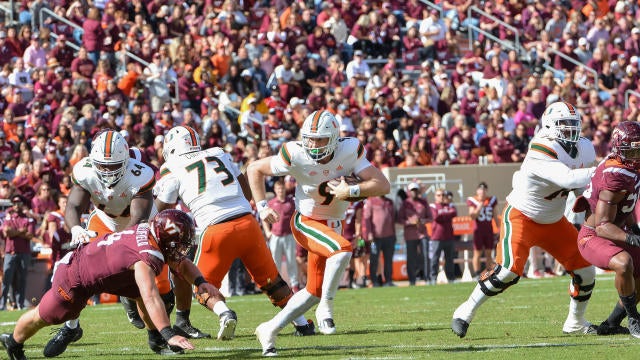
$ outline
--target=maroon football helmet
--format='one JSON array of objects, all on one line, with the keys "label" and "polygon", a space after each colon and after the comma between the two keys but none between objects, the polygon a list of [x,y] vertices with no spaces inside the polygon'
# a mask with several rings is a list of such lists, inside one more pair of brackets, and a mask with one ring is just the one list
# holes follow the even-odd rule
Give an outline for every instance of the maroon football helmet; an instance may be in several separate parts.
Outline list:
[{"label": "maroon football helmet", "polygon": [[195,227],[194,222],[189,215],[182,211],[175,209],[167,209],[157,214],[150,223],[150,227],[155,236],[161,251],[168,260],[180,261],[187,255],[194,245]]},{"label": "maroon football helmet", "polygon": [[640,168],[640,123],[633,121],[623,121],[613,131],[611,139],[612,154],[627,166],[635,168]]}]

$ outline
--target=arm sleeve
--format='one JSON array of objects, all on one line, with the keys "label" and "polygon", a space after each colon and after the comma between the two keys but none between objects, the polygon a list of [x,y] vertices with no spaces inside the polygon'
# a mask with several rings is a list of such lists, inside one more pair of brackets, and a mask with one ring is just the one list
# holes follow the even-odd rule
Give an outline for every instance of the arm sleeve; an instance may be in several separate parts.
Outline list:
[{"label": "arm sleeve", "polygon": [[567,189],[580,188],[584,187],[590,182],[591,176],[595,168],[591,168],[571,169],[558,160],[546,160],[530,157],[529,171],[533,174],[549,181],[559,186]]},{"label": "arm sleeve", "polygon": [[272,173],[276,176],[280,176],[284,175],[289,174],[292,164],[291,159],[291,154],[287,147],[288,143],[282,144],[282,146],[277,156],[272,156],[270,164]]},{"label": "arm sleeve", "polygon": [[155,191],[157,195],[157,199],[162,202],[168,204],[175,204],[178,199],[179,182],[173,174],[169,173],[160,178],[157,183],[155,187]]}]

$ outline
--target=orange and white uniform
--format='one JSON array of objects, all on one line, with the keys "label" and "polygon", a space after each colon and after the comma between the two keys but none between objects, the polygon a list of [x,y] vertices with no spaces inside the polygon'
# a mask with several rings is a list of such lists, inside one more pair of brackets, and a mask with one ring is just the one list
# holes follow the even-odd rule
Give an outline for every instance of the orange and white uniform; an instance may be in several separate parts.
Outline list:
[{"label": "orange and white uniform", "polygon": [[194,262],[203,274],[204,278],[216,287],[220,287],[223,278],[236,258],[240,258],[258,286],[263,288],[280,277],[256,218],[252,214],[252,207],[245,197],[237,177],[241,174],[231,157],[220,148],[215,148],[183,154],[169,160],[161,167],[159,180],[154,190],[158,200],[167,204],[175,204],[179,197],[192,213],[201,234]]},{"label": "orange and white uniform", "polygon": [[371,165],[366,158],[366,151],[357,138],[340,138],[337,146],[330,161],[325,164],[318,163],[309,158],[300,141],[286,142],[281,148],[279,155],[271,158],[271,171],[277,176],[292,175],[297,181],[295,196],[296,210],[291,221],[291,226],[294,237],[299,244],[309,251],[307,289],[312,295],[321,297],[326,258],[336,253],[352,251],[351,242],[342,236],[342,222],[345,218],[348,202],[336,199],[329,192],[328,181],[341,176],[357,174]]},{"label": "orange and white uniform", "polygon": [[88,220],[87,229],[98,233],[96,239],[106,234],[124,230],[130,220],[130,203],[135,196],[152,190],[155,184],[155,178],[154,171],[145,164],[134,159],[129,159],[125,175],[112,187],[105,186],[98,177],[90,158],[86,157],[74,166],[71,180],[89,193],[95,208]]},{"label": "orange and white uniform", "polygon": [[573,240],[577,238],[577,229],[563,216],[568,193],[573,190],[584,188],[589,182],[594,169],[595,153],[593,146],[587,138],[580,138],[576,145],[578,150],[575,157],[571,157],[558,142],[537,136],[532,139],[529,150],[521,167],[513,176],[513,189],[507,197],[507,203],[503,212],[503,217],[497,249],[496,261],[505,268],[521,276],[529,254],[529,249],[533,246],[539,246],[544,249],[565,266],[568,271],[591,265],[581,257]]}]

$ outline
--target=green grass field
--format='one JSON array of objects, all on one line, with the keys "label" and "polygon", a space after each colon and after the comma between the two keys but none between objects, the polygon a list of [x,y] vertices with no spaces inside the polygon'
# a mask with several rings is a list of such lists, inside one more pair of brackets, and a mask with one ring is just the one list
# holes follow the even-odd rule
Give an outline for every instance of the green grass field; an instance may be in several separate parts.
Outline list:
[{"label": "green grass field", "polygon": [[[452,333],[449,327],[452,312],[470,293],[474,283],[461,283],[449,285],[343,290],[337,294],[335,317],[339,335],[330,336],[296,337],[291,335],[293,328],[288,326],[277,340],[279,357],[302,359],[326,358],[331,359],[477,359],[481,358],[502,359],[558,359],[597,358],[636,359],[640,350],[640,340],[621,335],[609,337],[563,335],[561,330],[568,308],[567,286],[569,278],[565,277],[535,280],[524,279],[505,293],[489,300],[480,310],[470,328],[466,338],[460,339]],[[127,322],[122,307],[118,304],[87,307],[80,318],[85,335],[80,341],[70,346],[60,358],[79,359],[158,359],[146,345],[146,332],[136,329]],[[196,349],[176,358],[185,359],[236,359],[261,358],[261,349],[253,333],[255,326],[271,317],[277,311],[263,295],[231,297],[227,303],[238,313],[239,321],[235,339],[229,343],[209,339],[195,340]],[[617,298],[611,275],[599,276],[587,313],[589,321],[600,323],[607,316]],[[192,318],[194,325],[213,334],[218,331],[217,319],[200,306],[194,304]],[[50,336],[50,328],[45,328],[27,343],[26,354],[30,359],[43,359],[42,348]],[[1,312],[0,317],[0,332],[9,332],[22,312]],[[315,320],[313,310],[306,314]],[[6,353],[0,352],[0,359],[6,358]]]}]

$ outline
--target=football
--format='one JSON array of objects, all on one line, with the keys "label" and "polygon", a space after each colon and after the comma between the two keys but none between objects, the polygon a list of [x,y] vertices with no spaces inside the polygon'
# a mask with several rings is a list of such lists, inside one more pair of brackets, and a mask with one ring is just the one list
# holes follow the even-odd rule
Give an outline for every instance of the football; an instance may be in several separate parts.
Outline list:
[{"label": "football", "polygon": [[[352,174],[353,175],[344,176],[345,181],[349,186],[358,184],[362,182],[362,180],[356,176]],[[333,179],[328,182],[332,185],[335,186],[339,185],[342,179],[342,176]],[[362,200],[367,198],[362,196],[360,197],[350,197],[345,200],[345,201],[354,202]]]}]

